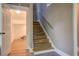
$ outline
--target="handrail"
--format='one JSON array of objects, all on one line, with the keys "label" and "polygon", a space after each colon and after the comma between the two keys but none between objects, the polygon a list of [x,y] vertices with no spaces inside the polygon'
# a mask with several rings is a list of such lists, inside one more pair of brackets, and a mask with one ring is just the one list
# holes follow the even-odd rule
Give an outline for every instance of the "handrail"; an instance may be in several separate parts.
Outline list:
[{"label": "handrail", "polygon": [[45,17],[41,15],[41,16],[43,20],[42,21],[44,20],[49,26],[53,29],[52,25],[47,21]]}]

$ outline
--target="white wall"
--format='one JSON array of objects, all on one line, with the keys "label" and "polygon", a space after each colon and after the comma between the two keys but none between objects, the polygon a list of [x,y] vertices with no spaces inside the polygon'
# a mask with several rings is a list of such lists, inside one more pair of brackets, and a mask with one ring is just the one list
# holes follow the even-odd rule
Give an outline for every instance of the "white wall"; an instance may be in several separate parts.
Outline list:
[{"label": "white wall", "polygon": [[21,37],[25,35],[26,37],[26,25],[14,25],[14,32],[13,30],[14,34],[14,39],[19,39]]},{"label": "white wall", "polygon": [[45,28],[53,42],[56,47],[57,48],[63,52],[64,52],[70,55],[74,55],[74,49],[73,51],[74,47],[73,36],[73,23],[72,25],[73,21],[73,18],[72,20],[73,11],[72,13],[73,9],[73,5],[71,4],[53,4],[51,5],[47,8],[47,9],[46,13],[43,15],[49,23],[53,28],[53,29],[48,26],[46,22],[42,19],[41,21],[43,24]]},{"label": "white wall", "polygon": [[27,30],[26,31],[27,24],[26,26],[27,15],[27,11],[22,11],[21,9],[19,14],[15,12],[18,10],[14,9],[11,9],[10,13],[11,11],[11,42],[12,42],[17,39],[19,39],[23,36],[27,36],[26,32]]},{"label": "white wall", "polygon": [[27,18],[28,16],[27,25],[27,29],[28,33],[27,31],[28,36],[27,34],[28,42],[29,47],[28,47],[32,53],[33,45],[33,4],[30,4],[28,9],[28,13]]},{"label": "white wall", "polygon": [[13,36],[13,37],[11,41],[12,42],[17,39],[19,39],[23,36],[27,36],[26,33],[26,24],[17,24],[13,25],[13,34],[12,32]]}]

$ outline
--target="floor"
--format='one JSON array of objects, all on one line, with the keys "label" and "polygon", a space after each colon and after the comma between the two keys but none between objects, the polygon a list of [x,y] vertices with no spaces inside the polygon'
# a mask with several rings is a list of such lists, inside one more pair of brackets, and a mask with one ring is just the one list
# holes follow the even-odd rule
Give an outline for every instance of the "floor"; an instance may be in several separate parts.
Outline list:
[{"label": "floor", "polygon": [[51,43],[49,41],[42,28],[39,23],[40,22],[34,21],[33,22],[33,39],[34,49],[32,50],[36,51],[40,51],[52,49]]},{"label": "floor", "polygon": [[11,51],[9,55],[10,56],[30,56],[31,54],[27,48],[26,50],[27,45],[26,44],[26,39],[19,39],[15,40],[12,44]]},{"label": "floor", "polygon": [[54,51],[52,51],[50,52],[45,53],[34,55],[37,56],[61,56],[59,54]]}]

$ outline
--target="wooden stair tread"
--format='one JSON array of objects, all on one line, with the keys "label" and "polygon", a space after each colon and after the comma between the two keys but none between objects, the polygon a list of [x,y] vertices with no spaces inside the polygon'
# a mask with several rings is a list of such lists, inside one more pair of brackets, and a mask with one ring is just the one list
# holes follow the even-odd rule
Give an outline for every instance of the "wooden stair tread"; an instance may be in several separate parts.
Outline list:
[{"label": "wooden stair tread", "polygon": [[47,38],[44,36],[37,36],[39,37],[34,37],[34,40],[38,40],[45,39]]},{"label": "wooden stair tread", "polygon": [[35,48],[32,50],[36,51],[45,50],[53,48],[50,46],[52,45],[47,44],[46,46],[44,45],[37,47],[36,45]]},{"label": "wooden stair tread", "polygon": [[48,43],[48,40],[35,40],[32,42],[37,43]]},{"label": "wooden stair tread", "polygon": [[40,45],[40,43],[33,45],[38,47],[47,46],[51,46],[51,43],[47,42],[49,43],[41,43]]}]

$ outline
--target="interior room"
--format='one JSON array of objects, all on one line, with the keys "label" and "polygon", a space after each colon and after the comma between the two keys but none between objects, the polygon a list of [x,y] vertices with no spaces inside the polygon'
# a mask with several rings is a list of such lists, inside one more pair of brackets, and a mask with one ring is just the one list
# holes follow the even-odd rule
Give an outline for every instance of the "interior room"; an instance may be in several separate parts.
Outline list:
[{"label": "interior room", "polygon": [[[5,55],[12,56],[75,56],[76,54],[76,45],[73,43],[75,43],[74,36],[74,29],[73,24],[74,24],[73,22],[74,18],[72,17],[74,13],[73,7],[74,5],[70,3],[66,4],[65,3],[63,4],[58,3],[57,5],[57,3],[53,4],[46,4],[42,3],[38,4],[31,4],[27,5],[26,3],[22,4],[21,3],[19,3],[14,4],[4,4],[3,7],[4,7],[3,10],[3,16],[1,20],[0,21],[1,23],[3,19],[4,20],[2,24],[3,25],[2,27],[4,31],[3,32],[7,35],[3,35],[1,41],[2,39],[1,55],[7,56]],[[8,9],[11,8],[13,9]],[[1,24],[0,26],[1,28]],[[79,32],[78,33],[79,35]]]},{"label": "interior room", "polygon": [[26,11],[20,10],[10,9],[11,15],[11,54],[10,52],[11,56],[13,53],[13,56],[15,52],[15,54],[19,53],[20,55],[20,51],[22,55],[22,50],[23,52],[26,48],[27,50],[27,40],[26,27],[26,13],[27,15]]}]

